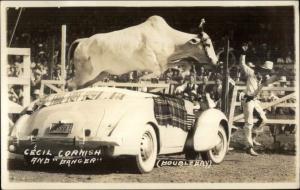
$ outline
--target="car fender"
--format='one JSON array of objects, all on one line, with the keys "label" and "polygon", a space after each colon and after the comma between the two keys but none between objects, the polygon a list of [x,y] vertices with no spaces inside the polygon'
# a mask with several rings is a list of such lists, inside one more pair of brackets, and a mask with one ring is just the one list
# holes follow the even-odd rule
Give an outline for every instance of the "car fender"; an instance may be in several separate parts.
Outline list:
[{"label": "car fender", "polygon": [[25,114],[21,116],[16,122],[12,128],[10,135],[11,136],[17,137],[24,136],[24,135],[28,134],[29,131],[27,131],[27,127],[26,127],[28,124],[30,117],[30,115],[29,114]]},{"label": "car fender", "polygon": [[196,123],[195,129],[193,137],[193,142],[194,150],[197,151],[204,151],[209,150],[218,144],[220,139],[218,135],[218,128],[220,125],[220,123],[225,121],[227,124],[227,119],[225,115],[220,111],[216,109],[209,109],[205,111],[199,116],[199,117]]},{"label": "car fender", "polygon": [[119,139],[120,143],[120,145],[114,147],[113,156],[124,155],[136,155],[139,153],[140,145],[140,141],[146,126],[148,122],[154,122],[152,119],[151,114],[148,113],[144,111],[141,111],[141,109],[136,109],[140,111],[131,112],[126,114],[117,122],[116,127],[112,130],[111,134],[111,138],[115,139]]}]

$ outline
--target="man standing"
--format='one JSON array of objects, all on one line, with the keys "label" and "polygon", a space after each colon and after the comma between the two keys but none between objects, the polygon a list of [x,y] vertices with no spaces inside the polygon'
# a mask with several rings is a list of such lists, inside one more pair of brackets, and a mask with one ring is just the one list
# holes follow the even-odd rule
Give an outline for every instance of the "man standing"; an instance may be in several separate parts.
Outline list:
[{"label": "man standing", "polygon": [[[273,68],[273,62],[269,61],[266,61],[263,66],[259,66],[252,68],[246,64],[246,54],[248,47],[246,43],[242,47],[242,53],[240,57],[240,65],[245,74],[247,78],[246,87],[246,92],[243,103],[242,102],[243,107],[245,122],[244,130],[246,138],[249,155],[250,154],[254,156],[258,156],[258,153],[254,149],[254,145],[258,146],[262,145],[255,140],[257,132],[261,130],[265,123],[267,119],[265,113],[262,108],[258,99],[257,101],[257,96],[261,90],[263,86],[275,80],[276,77],[271,77],[268,81],[267,79],[264,83],[260,83],[268,73],[269,75]],[[258,116],[258,121],[255,127],[253,119],[254,115]],[[253,127],[255,128],[253,131]],[[251,133],[254,132],[254,134]]]}]

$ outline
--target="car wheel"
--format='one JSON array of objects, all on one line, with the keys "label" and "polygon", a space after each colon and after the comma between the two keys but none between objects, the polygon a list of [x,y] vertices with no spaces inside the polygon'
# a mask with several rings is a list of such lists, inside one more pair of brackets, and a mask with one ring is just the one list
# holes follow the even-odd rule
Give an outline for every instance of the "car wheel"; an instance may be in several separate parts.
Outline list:
[{"label": "car wheel", "polygon": [[147,125],[144,131],[142,137],[141,135],[139,146],[140,146],[139,150],[139,154],[137,155],[135,159],[137,168],[140,173],[147,173],[151,171],[154,167],[157,156],[157,141],[156,134],[152,126],[148,125]]},{"label": "car wheel", "polygon": [[226,154],[228,146],[228,143],[226,134],[225,130],[223,126],[220,126],[218,130],[218,135],[220,138],[221,142],[210,150],[203,152],[201,152],[201,156],[203,160],[212,161],[212,163],[217,164],[221,163],[223,160]]}]

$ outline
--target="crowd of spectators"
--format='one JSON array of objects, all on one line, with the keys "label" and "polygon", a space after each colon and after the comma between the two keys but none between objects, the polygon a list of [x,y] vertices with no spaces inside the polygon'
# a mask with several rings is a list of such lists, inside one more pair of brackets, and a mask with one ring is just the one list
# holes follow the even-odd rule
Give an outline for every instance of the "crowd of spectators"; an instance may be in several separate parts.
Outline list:
[{"label": "crowd of spectators", "polygon": [[[38,31],[35,33],[21,33],[20,35],[16,35],[11,46],[13,47],[26,48],[30,48],[31,52],[30,69],[31,100],[34,100],[39,92],[41,85],[41,80],[58,80],[61,78],[60,73],[60,63],[58,58],[59,54],[59,44],[51,46],[51,42],[54,41],[58,42],[59,40],[58,36],[52,35],[48,35],[46,31]],[[8,55],[8,64],[7,73],[8,77],[17,77],[21,78],[24,77],[24,63],[23,56],[17,55]],[[23,97],[18,97],[18,93],[9,93],[9,99],[14,102],[22,105],[22,101]],[[24,88],[17,85],[9,86],[9,92],[16,92],[20,88]]]}]

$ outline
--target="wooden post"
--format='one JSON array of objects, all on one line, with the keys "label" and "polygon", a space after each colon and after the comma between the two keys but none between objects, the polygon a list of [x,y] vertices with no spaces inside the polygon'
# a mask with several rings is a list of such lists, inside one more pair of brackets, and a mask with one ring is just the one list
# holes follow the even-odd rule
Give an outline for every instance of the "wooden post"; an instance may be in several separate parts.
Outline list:
[{"label": "wooden post", "polygon": [[[30,49],[26,48],[6,48],[7,52],[5,53],[8,55],[18,55],[23,56],[23,66],[24,70],[23,75],[21,75],[18,77],[7,77],[6,80],[5,79],[7,85],[19,85],[23,86],[23,94],[24,98],[22,104],[23,108],[24,107],[30,104],[30,78],[31,74],[30,67],[31,63],[30,54]],[[18,113],[18,111],[13,110],[9,110],[9,113]],[[3,56],[6,57],[8,56]]]},{"label": "wooden post", "polygon": [[229,55],[229,50],[230,42],[229,44],[229,39],[227,36],[225,50],[226,54],[226,58],[225,62],[223,66],[223,76],[225,77],[223,81],[222,88],[222,101],[221,108],[223,112],[227,115],[228,115],[228,99],[229,85],[228,81],[229,73],[228,69]]},{"label": "wooden post", "polygon": [[231,102],[229,114],[228,121],[229,125],[231,126],[233,125],[234,117],[235,110],[236,106],[236,100],[237,96],[238,88],[237,86],[234,86],[233,93],[232,92]]},{"label": "wooden post", "polygon": [[30,78],[31,74],[30,67],[31,63],[30,56],[30,49],[27,49],[27,55],[24,55],[23,57],[24,71],[24,75],[23,75],[26,81],[27,81],[27,85],[24,85],[23,88],[23,93],[24,97],[23,102],[23,106],[25,106],[29,105],[31,101],[30,84]]},{"label": "wooden post", "polygon": [[62,78],[61,80],[65,82],[66,78],[66,69],[65,65],[66,55],[66,25],[62,25],[61,38],[61,78]]}]

